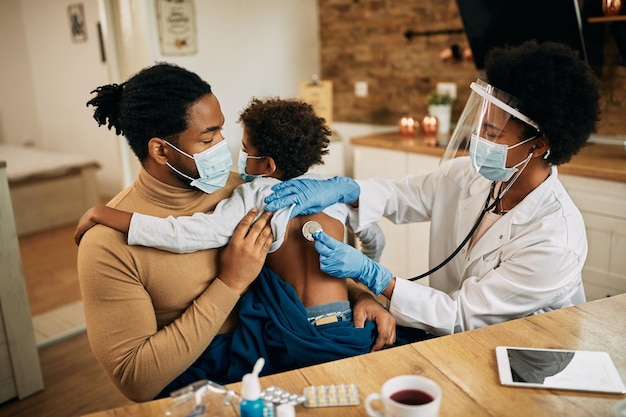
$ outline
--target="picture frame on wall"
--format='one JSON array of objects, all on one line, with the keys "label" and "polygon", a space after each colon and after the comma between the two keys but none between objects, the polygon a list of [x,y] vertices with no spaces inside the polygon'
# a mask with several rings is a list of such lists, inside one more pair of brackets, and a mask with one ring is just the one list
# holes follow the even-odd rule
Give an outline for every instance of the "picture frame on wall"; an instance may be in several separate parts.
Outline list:
[{"label": "picture frame on wall", "polygon": [[161,54],[165,56],[178,55],[188,55],[195,54],[197,50],[196,19],[193,0],[157,0],[157,7],[159,34],[159,38]]},{"label": "picture frame on wall", "polygon": [[85,42],[87,39],[87,35],[85,18],[83,4],[81,3],[79,4],[72,4],[67,7],[70,27],[71,38],[73,42]]}]

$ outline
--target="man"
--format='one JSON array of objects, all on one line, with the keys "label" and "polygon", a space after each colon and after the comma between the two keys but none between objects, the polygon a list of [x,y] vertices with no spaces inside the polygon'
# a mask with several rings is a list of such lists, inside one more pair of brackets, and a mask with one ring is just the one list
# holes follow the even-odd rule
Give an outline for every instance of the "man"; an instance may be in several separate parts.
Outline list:
[{"label": "man", "polygon": [[[237,324],[237,303],[259,272],[272,239],[267,223],[270,214],[264,214],[250,229],[250,225],[257,212],[251,212],[244,219],[221,255],[214,249],[185,254],[173,254],[146,247],[128,246],[124,235],[106,227],[96,226],[83,236],[79,249],[78,270],[90,344],[97,358],[111,379],[124,395],[136,402],[153,399],[180,376],[193,369],[194,364],[217,335],[231,332]],[[118,209],[162,217],[187,215],[210,211],[242,182],[236,173],[231,173],[232,159],[221,130],[225,121],[217,98],[212,94],[210,86],[196,75],[182,68],[167,64],[158,64],[140,72],[121,85],[105,85],[95,90],[96,96],[87,103],[95,108],[94,117],[100,125],[106,124],[118,134],[124,134],[142,166],[139,176],[133,185],[116,196],[107,204]],[[363,296],[363,290],[354,289],[351,299],[359,301],[354,307],[355,326],[362,325],[366,319],[376,319],[381,333],[380,340],[389,340],[391,330],[381,329],[379,317],[388,314],[371,296]]]}]

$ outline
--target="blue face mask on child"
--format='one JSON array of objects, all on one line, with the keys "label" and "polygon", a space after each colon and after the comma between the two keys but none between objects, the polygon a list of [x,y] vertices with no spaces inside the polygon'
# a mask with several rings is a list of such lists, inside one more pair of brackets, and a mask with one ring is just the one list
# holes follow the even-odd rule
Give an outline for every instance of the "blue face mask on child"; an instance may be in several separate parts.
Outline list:
[{"label": "blue face mask on child", "polygon": [[471,135],[469,152],[472,165],[482,176],[491,181],[500,181],[504,182],[509,181],[514,174],[518,171],[518,167],[528,162],[532,156],[532,153],[525,159],[512,167],[506,167],[508,149],[512,149],[525,143],[535,138],[534,136],[514,145],[510,146],[494,143],[475,134]]},{"label": "blue face mask on child", "polygon": [[167,162],[168,166],[177,173],[191,181],[191,185],[208,194],[212,193],[224,187],[228,179],[231,168],[233,164],[231,152],[226,140],[222,140],[221,142],[201,152],[190,155],[166,141],[168,145],[180,153],[194,160],[197,169],[200,177],[195,179],[183,173],[175,168]]},{"label": "blue face mask on child", "polygon": [[254,175],[246,173],[246,169],[247,159],[263,159],[267,156],[250,156],[241,148],[239,152],[238,163],[238,170],[242,179],[246,182],[249,182],[261,177],[263,177],[266,175]]}]

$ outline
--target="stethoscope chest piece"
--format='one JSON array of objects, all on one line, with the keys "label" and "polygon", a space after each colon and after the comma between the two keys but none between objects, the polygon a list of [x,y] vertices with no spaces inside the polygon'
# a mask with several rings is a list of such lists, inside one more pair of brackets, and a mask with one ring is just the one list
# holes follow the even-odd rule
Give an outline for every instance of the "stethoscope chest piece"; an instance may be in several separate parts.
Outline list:
[{"label": "stethoscope chest piece", "polygon": [[308,221],[303,225],[302,229],[302,233],[305,238],[306,239],[310,241],[314,241],[314,239],[312,235],[316,232],[321,231],[323,231],[322,227],[318,222],[314,221]]}]

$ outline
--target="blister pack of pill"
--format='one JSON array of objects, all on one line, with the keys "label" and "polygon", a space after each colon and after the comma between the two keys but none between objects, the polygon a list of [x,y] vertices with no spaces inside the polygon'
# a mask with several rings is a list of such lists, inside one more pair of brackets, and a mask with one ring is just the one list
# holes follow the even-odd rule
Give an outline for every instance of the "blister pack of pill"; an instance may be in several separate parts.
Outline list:
[{"label": "blister pack of pill", "polygon": [[332,385],[312,386],[304,388],[303,394],[306,399],[304,403],[304,407],[323,407],[346,406],[351,406],[358,405],[360,401],[359,398],[358,387],[354,384],[343,384],[339,385]]},{"label": "blister pack of pill", "polygon": [[271,386],[261,391],[261,398],[264,402],[273,404],[274,405],[278,405],[286,403],[290,403],[294,405],[298,405],[305,402],[305,398],[303,395],[289,392],[282,389],[276,386]]}]

